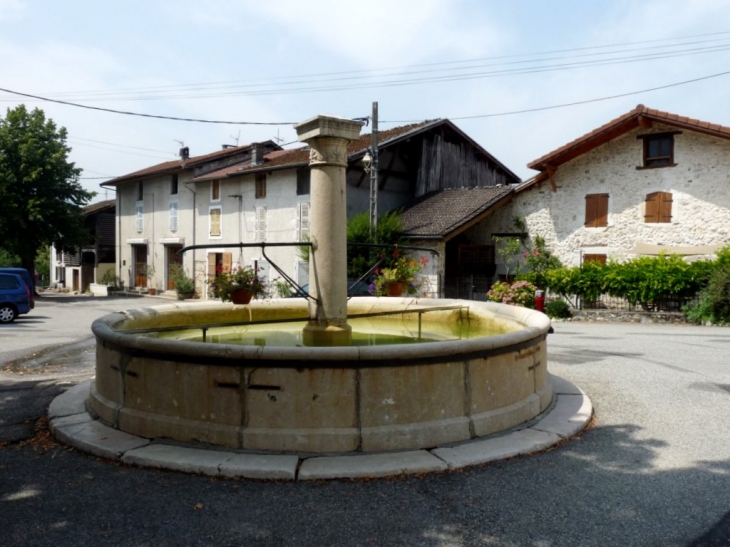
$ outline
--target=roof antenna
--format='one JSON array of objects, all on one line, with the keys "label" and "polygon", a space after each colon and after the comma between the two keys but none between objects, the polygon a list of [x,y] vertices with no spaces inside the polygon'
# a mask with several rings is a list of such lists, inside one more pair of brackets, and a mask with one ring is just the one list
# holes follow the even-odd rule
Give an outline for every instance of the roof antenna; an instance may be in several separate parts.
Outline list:
[{"label": "roof antenna", "polygon": [[277,136],[272,138],[276,143],[276,144],[280,145],[283,141],[285,139],[280,138],[280,131],[281,130],[277,129]]},{"label": "roof antenna", "polygon": [[241,131],[239,130],[238,134],[234,137],[233,135],[228,136],[232,139],[235,140],[235,146],[238,147],[239,145],[239,143]]}]

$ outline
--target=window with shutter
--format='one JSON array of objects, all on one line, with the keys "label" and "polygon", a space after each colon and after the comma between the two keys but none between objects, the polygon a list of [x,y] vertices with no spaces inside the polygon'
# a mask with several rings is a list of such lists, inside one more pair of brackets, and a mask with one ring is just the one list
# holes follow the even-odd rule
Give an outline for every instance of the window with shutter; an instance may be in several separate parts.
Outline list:
[{"label": "window with shutter", "polygon": [[644,218],[646,223],[671,223],[672,215],[672,194],[668,192],[655,192],[647,195],[645,203],[645,214]]},{"label": "window with shutter", "polygon": [[266,207],[257,207],[255,213],[255,232],[256,240],[260,242],[266,242],[267,224],[267,211]]},{"label": "window with shutter", "polygon": [[585,227],[590,228],[604,227],[608,226],[608,208],[609,194],[590,194],[586,196]]},{"label": "window with shutter", "polygon": [[135,208],[136,216],[136,231],[140,234],[143,230],[143,203],[137,203]]},{"label": "window with shutter", "polygon": [[309,203],[299,203],[297,208],[298,210],[297,241],[309,241]]},{"label": "window with shutter", "polygon": [[211,183],[211,201],[219,201],[220,199],[220,180],[213,180]]},{"label": "window with shutter", "polygon": [[178,230],[178,202],[170,202],[169,207],[169,227],[170,231],[175,232]]},{"label": "window with shutter", "polygon": [[221,215],[221,207],[214,207],[209,209],[209,220],[210,224],[209,229],[209,237],[214,238],[219,238],[222,236]]}]

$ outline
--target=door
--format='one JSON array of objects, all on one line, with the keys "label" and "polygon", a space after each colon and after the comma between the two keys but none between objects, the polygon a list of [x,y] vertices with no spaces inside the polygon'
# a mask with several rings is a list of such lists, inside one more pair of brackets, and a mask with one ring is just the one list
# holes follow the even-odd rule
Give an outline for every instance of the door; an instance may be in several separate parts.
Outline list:
[{"label": "door", "polygon": [[182,255],[176,253],[182,248],[182,245],[166,245],[167,261],[167,290],[173,290],[175,289],[173,277],[175,273],[178,269],[182,269],[183,265],[183,259]]},{"label": "door", "polygon": [[134,285],[137,287],[147,287],[147,282],[146,272],[147,268],[147,245],[133,245],[134,265]]}]

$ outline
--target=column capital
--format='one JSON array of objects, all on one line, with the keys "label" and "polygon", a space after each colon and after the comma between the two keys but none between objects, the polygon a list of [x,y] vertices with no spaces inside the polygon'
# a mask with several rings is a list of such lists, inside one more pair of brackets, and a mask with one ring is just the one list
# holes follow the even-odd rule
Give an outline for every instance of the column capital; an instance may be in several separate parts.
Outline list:
[{"label": "column capital", "polygon": [[306,142],[313,138],[323,137],[340,138],[349,141],[357,140],[360,136],[360,131],[364,123],[345,118],[335,117],[331,116],[319,115],[304,121],[294,126],[298,136],[299,141]]}]

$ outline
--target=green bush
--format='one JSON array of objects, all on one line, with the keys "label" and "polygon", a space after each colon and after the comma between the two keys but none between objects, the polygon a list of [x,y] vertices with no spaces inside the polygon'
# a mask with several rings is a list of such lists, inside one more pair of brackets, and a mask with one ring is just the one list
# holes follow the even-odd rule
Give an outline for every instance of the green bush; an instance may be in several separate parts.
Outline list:
[{"label": "green bush", "polygon": [[559,300],[553,300],[546,302],[545,309],[545,313],[551,318],[557,318],[561,319],[573,317],[569,307],[568,303],[561,299]]},{"label": "green bush", "polygon": [[701,291],[700,295],[699,304],[692,306],[687,306],[684,310],[689,320],[698,324],[708,322],[716,324],[726,324],[730,323],[730,263],[725,263],[721,262],[711,273],[707,286]]}]

